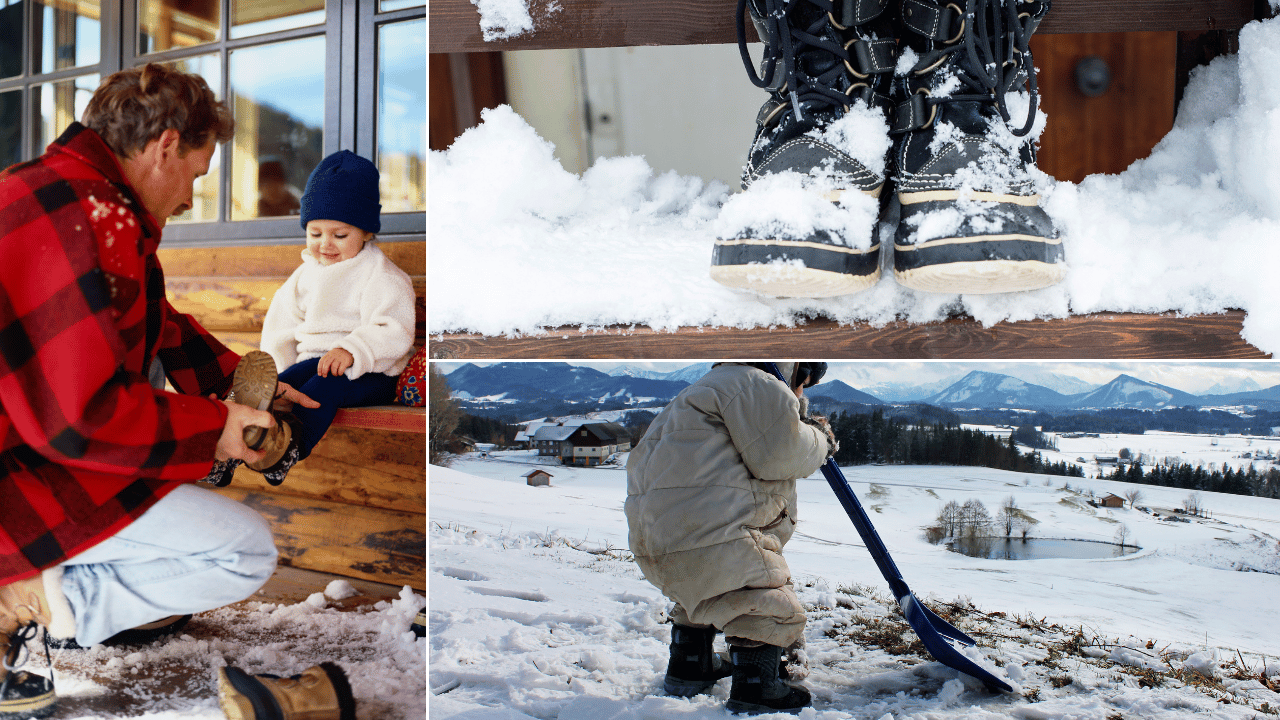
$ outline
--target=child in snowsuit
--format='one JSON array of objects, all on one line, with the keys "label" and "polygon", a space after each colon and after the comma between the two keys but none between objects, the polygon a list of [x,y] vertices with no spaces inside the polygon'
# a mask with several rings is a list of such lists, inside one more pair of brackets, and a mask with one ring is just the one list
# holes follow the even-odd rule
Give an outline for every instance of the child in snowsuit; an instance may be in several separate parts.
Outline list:
[{"label": "child in snowsuit", "polygon": [[[779,678],[782,651],[802,641],[806,615],[790,583],[790,571],[780,552],[793,533],[797,517],[796,480],[813,474],[834,451],[835,442],[824,419],[808,417],[802,387],[816,383],[825,369],[825,363],[777,363],[792,387],[783,384],[760,364],[720,363],[697,382],[682,391],[654,420],[628,458],[628,496],[625,504],[631,549],[646,578],[674,602],[671,657],[663,687],[672,695],[690,696],[708,690],[718,679],[733,674],[728,708],[734,712],[797,711],[810,703],[810,693]],[[731,666],[711,650],[715,632],[723,630],[730,648]]]},{"label": "child in snowsuit", "polygon": [[295,405],[290,423],[296,443],[280,466],[263,473],[269,483],[279,484],[293,464],[307,457],[330,426],[339,408],[392,403],[398,377],[412,356],[415,293],[409,276],[388,259],[373,241],[380,228],[379,172],[372,162],[344,149],[325,158],[312,172],[300,203],[301,224],[307,235],[307,247],[302,253],[303,262],[274,296],[264,321],[260,347],[274,359],[281,380],[321,403],[316,410]]}]

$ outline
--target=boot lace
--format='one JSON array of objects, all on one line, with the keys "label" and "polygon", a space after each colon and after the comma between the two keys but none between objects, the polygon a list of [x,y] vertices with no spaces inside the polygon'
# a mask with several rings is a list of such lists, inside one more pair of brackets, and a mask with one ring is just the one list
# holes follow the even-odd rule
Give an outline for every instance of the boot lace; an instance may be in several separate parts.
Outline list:
[{"label": "boot lace", "polygon": [[[740,54],[751,82],[758,87],[787,93],[796,121],[803,121],[802,105],[806,103],[823,107],[843,107],[849,103],[849,95],[836,88],[851,57],[845,47],[822,34],[829,22],[833,25],[834,3],[830,0],[764,0],[763,21],[767,35],[763,65],[763,76],[757,73],[747,48],[744,16],[747,0],[737,0],[736,27]],[[829,69],[816,76],[810,76],[800,67],[799,56],[812,48],[820,50],[837,58]],[[806,27],[788,21],[788,16],[795,13],[802,3],[808,3],[822,10]]]},{"label": "boot lace", "polygon": [[933,99],[933,103],[960,102],[993,103],[1007,125],[1012,119],[1005,97],[1007,92],[1025,83],[1027,87],[1030,101],[1025,122],[1021,128],[1009,127],[1012,134],[1019,137],[1027,135],[1034,124],[1038,102],[1038,90],[1029,40],[1031,33],[1023,23],[1023,18],[1032,19],[1031,14],[1018,12],[1018,0],[970,0],[963,16],[960,41],[929,53],[917,63],[917,75],[937,69],[949,56],[957,55],[954,67],[957,77],[969,92]]}]

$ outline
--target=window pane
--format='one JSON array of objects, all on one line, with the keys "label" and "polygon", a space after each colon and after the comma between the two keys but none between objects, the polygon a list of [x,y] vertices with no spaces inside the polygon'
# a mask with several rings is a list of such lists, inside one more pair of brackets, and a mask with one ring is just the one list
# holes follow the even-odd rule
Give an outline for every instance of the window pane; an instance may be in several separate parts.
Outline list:
[{"label": "window pane", "polygon": [[412,212],[425,210],[425,174],[427,139],[427,123],[425,19],[385,25],[379,31],[378,117],[377,122],[377,163],[381,176],[381,199],[384,212]]},{"label": "window pane", "polygon": [[138,0],[138,53],[143,54],[183,47],[189,47],[218,40],[221,17],[221,4],[219,0]]},{"label": "window pane", "polygon": [[57,0],[53,2],[47,1],[33,4],[34,16],[33,37],[40,43],[41,51],[35,59],[34,73],[46,73],[73,67],[97,64],[100,59],[100,47],[101,31],[99,21],[100,9],[98,0]]},{"label": "window pane", "polygon": [[21,91],[15,90],[0,93],[0,169],[5,168],[21,160]]},{"label": "window pane", "polygon": [[299,199],[311,171],[323,157],[325,40],[322,36],[281,43],[237,50],[230,52],[229,71],[236,128],[231,157],[231,220],[239,220],[298,214]]},{"label": "window pane", "polygon": [[26,49],[23,20],[24,4],[21,0],[0,0],[0,78],[15,77],[22,73],[22,60]]},{"label": "window pane", "polygon": [[324,0],[232,0],[230,33],[232,38],[237,38],[319,24],[325,21]]},{"label": "window pane", "polygon": [[420,0],[381,0],[379,6],[379,12],[386,12],[414,7],[421,7],[426,4]]},{"label": "window pane", "polygon": [[[191,209],[178,216],[170,217],[169,223],[190,222],[212,222],[218,219],[222,143],[218,144],[211,159],[209,173],[195,180],[193,191],[193,204]],[[221,68],[217,54],[208,54],[165,63],[169,66],[187,73],[197,74],[204,78],[219,99],[221,99]]]},{"label": "window pane", "polygon": [[32,106],[39,108],[41,120],[38,149],[41,152],[67,128],[70,124],[81,116],[99,83],[100,79],[98,74],[94,74],[52,83],[46,83],[32,86]]}]

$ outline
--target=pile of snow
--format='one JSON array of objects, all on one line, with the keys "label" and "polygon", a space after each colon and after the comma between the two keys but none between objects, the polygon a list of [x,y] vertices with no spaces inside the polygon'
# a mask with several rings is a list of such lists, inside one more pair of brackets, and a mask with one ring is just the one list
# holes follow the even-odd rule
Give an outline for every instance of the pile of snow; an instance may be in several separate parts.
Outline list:
[{"label": "pile of snow", "polygon": [[[581,176],[567,172],[553,157],[553,149],[507,106],[483,113],[483,124],[464,133],[448,151],[430,153],[430,332],[470,331],[494,335],[539,332],[554,326],[645,325],[662,330],[686,326],[791,326],[818,315],[844,323],[929,322],[964,311],[985,324],[1103,311],[1213,313],[1240,307],[1247,311],[1243,337],[1266,352],[1280,352],[1280,285],[1260,279],[1261,269],[1280,266],[1280,144],[1280,77],[1272,70],[1280,60],[1280,19],[1250,23],[1241,31],[1239,55],[1221,57],[1194,72],[1174,128],[1149,156],[1117,176],[1092,175],[1080,184],[1044,182],[1045,207],[1063,232],[1069,274],[1059,286],[1032,292],[987,296],[957,296],[907,291],[887,276],[865,293],[824,300],[774,299],[733,291],[710,280],[707,269],[715,236],[749,225],[774,200],[746,200],[720,183],[669,173],[656,176],[640,157],[601,158]],[[826,216],[830,205],[790,224],[843,228],[851,235],[865,232],[868,210],[853,200],[844,222]],[[793,190],[781,179],[772,191],[785,195]],[[483,277],[484,293],[475,292],[476,277]]]},{"label": "pile of snow", "polygon": [[[1015,686],[1016,694],[991,695],[972,679],[930,659],[861,640],[864,628],[901,625],[887,587],[820,476],[800,482],[799,531],[785,551],[809,619],[805,636],[814,706],[799,715],[806,720],[1001,719],[1142,717],[1160,720],[1198,714],[1220,718],[1253,718],[1279,706],[1280,637],[1269,631],[1280,576],[1184,562],[1180,549],[1210,547],[1220,538],[1272,537],[1280,530],[1280,501],[1207,494],[1206,504],[1254,517],[1237,525],[1194,522],[1171,527],[1137,512],[1099,509],[1087,513],[1059,502],[1075,495],[1036,476],[976,468],[858,467],[845,470],[914,593],[980,640],[965,653]],[[724,718],[729,682],[723,681],[709,694],[684,700],[661,691],[670,642],[669,603],[642,576],[626,552],[625,471],[562,467],[551,487],[526,487],[517,466],[532,454],[510,452],[503,463],[462,457],[450,468],[430,467],[430,709],[432,718],[615,720]],[[923,541],[920,530],[947,500],[979,499],[992,509],[1008,495],[1055,536],[1108,539],[1119,521],[1130,524],[1144,551],[1118,559],[1005,561],[968,558]],[[1091,481],[1099,492],[1124,492],[1126,484]],[[1241,542],[1257,559],[1277,551]],[[1145,487],[1160,501],[1181,491]],[[904,628],[902,645],[915,640]]]}]

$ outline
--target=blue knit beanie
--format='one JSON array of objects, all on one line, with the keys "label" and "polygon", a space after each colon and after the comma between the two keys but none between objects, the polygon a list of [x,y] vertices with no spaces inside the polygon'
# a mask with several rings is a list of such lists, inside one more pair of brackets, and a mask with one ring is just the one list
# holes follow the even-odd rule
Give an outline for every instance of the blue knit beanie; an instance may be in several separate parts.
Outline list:
[{"label": "blue knit beanie", "polygon": [[305,229],[310,220],[330,220],[343,222],[371,233],[380,232],[379,171],[372,162],[347,150],[340,150],[321,161],[311,174],[300,202],[301,225]]}]

